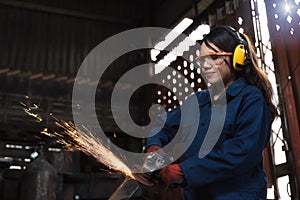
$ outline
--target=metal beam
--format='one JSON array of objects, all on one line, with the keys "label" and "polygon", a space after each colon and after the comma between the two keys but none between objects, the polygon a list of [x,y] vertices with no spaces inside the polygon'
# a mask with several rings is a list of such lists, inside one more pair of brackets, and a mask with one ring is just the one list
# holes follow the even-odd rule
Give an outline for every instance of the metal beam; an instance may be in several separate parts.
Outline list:
[{"label": "metal beam", "polygon": [[8,6],[14,7],[31,10],[36,11],[45,12],[53,14],[66,15],[64,16],[76,17],[91,20],[106,22],[116,24],[130,25],[134,24],[134,20],[132,19],[110,16],[96,14],[79,11],[75,10],[60,8],[49,6],[38,4],[26,2],[24,2],[16,0],[0,0],[0,4]]},{"label": "metal beam", "polygon": [[[193,13],[196,8],[198,16],[200,14],[216,0],[183,0],[185,1],[179,0],[166,0],[163,4],[154,11],[153,17],[153,21],[155,26],[168,28],[172,27],[175,23],[179,21],[185,16],[192,11]],[[192,18],[197,16],[187,16]]]},{"label": "metal beam", "polygon": [[[279,93],[282,118],[283,133],[284,139],[286,139],[288,144],[286,150],[287,160],[289,164],[289,169],[291,176],[289,176],[290,180],[291,193],[292,199],[299,199],[300,189],[300,159],[298,155],[300,154],[300,147],[299,143],[300,139],[300,127],[299,122],[300,118],[299,111],[299,100],[300,96],[297,88],[296,81],[299,80],[296,76],[296,67],[299,60],[300,51],[299,48],[299,37],[290,34],[289,22],[287,24],[286,17],[282,13],[277,20],[274,18],[275,14],[280,13],[275,9],[280,9],[280,3],[274,8],[272,1],[265,1],[266,5],[268,24],[270,35],[270,39],[271,43],[275,69],[278,82]],[[298,28],[296,24],[294,27],[296,32]],[[276,30],[277,25],[280,25],[280,29]],[[296,12],[291,14],[297,15]]]},{"label": "metal beam", "polygon": [[183,0],[185,1],[179,0],[167,0],[153,12],[153,20],[154,26],[169,28],[179,19],[192,8],[192,6],[199,0]]}]

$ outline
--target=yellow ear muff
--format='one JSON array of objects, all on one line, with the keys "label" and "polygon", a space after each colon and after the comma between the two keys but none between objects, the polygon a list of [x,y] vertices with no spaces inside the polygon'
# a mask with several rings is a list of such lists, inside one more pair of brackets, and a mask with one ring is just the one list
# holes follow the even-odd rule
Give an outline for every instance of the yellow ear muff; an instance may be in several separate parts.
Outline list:
[{"label": "yellow ear muff", "polygon": [[237,45],[234,51],[233,56],[233,68],[238,71],[243,69],[243,68],[246,64],[246,50],[244,44],[240,44],[238,45]]}]

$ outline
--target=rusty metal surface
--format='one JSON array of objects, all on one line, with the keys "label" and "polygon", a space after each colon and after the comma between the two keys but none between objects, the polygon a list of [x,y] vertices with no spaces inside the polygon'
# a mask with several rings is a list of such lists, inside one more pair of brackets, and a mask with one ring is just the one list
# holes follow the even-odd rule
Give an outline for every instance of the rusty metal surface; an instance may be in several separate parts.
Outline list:
[{"label": "rusty metal surface", "polygon": [[[291,180],[296,179],[295,183],[292,182],[291,186],[293,199],[297,199],[299,194],[300,188],[299,184],[300,182],[300,157],[298,156],[300,153],[300,129],[299,125],[300,117],[299,98],[300,100],[300,86],[299,88],[300,80],[300,46],[299,48],[300,36],[299,17],[296,12],[297,5],[292,6],[292,12],[284,12],[284,5],[277,1],[266,1],[266,7],[269,25],[270,35],[274,57],[274,61],[279,91],[279,98],[282,108],[281,112],[283,119],[284,131],[284,135],[287,140],[290,149],[287,152],[287,158],[291,165],[290,166]],[[291,23],[288,23],[289,15],[292,19]]]}]

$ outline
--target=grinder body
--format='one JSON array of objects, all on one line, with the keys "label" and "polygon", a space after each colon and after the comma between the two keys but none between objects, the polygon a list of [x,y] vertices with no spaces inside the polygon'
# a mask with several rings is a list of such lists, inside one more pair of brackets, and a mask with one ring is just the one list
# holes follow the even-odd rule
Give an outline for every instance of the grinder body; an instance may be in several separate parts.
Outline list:
[{"label": "grinder body", "polygon": [[[161,168],[165,166],[166,161],[169,161],[166,163],[170,163],[174,161],[173,157],[168,156],[164,153],[158,151],[154,151],[147,154],[145,158],[142,166],[140,170],[136,173],[134,175],[137,180],[143,184],[148,186],[152,186],[158,183],[159,183],[160,179],[159,174]],[[132,171],[137,171],[136,169]]]}]

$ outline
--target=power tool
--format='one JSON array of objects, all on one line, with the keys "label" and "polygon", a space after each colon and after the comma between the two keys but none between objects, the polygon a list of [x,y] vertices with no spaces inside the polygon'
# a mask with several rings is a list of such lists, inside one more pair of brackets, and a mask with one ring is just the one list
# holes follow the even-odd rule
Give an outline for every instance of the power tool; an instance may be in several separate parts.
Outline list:
[{"label": "power tool", "polygon": [[160,179],[159,174],[161,168],[166,164],[171,163],[174,161],[173,157],[167,155],[163,153],[158,153],[158,151],[154,151],[156,152],[151,152],[147,154],[144,160],[142,167],[138,170],[136,166],[133,170],[135,179],[141,183],[147,186],[152,186],[158,183],[159,183]]},{"label": "power tool", "polygon": [[[154,186],[158,184],[162,183],[160,179],[160,169],[166,165],[173,162],[174,161],[173,157],[169,156],[168,156],[160,151],[154,151],[156,152],[151,152],[146,154],[144,161],[142,165],[143,166],[133,166],[132,170],[134,178],[134,179],[127,177],[123,182],[115,191],[108,200],[115,200],[124,199],[132,196],[141,186],[141,185],[150,186]],[[179,180],[174,184],[175,188],[177,186],[182,186],[183,182],[183,180]]]}]

